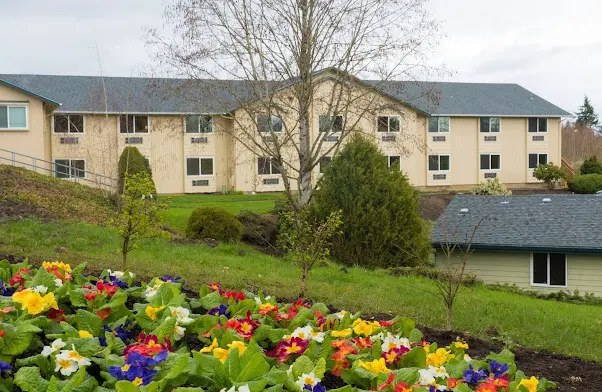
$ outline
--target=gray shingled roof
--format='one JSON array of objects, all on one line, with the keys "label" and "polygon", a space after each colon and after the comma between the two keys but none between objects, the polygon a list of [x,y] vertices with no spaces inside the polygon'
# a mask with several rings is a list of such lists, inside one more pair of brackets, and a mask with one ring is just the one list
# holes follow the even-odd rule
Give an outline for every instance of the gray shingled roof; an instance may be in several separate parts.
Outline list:
[{"label": "gray shingled roof", "polygon": [[[456,83],[440,82],[366,81],[371,85],[385,93],[427,114],[466,116],[492,115],[505,116],[534,116],[565,117],[571,114],[516,84]],[[193,81],[182,79],[125,77],[104,77],[109,112],[154,113],[226,113],[240,106],[241,102],[252,97],[252,83],[247,81]],[[62,104],[58,111],[69,112],[105,112],[103,78],[94,76],[26,75],[0,74],[0,80]]]},{"label": "gray shingled roof", "polygon": [[[459,195],[454,198],[436,222],[431,238],[435,247],[447,243],[465,244],[477,222],[479,225],[472,243],[475,249],[544,251],[602,253],[602,196],[590,195],[553,195],[509,196],[511,197]],[[463,208],[469,209],[466,214],[460,213]],[[550,203],[543,203],[544,198],[550,198]]]}]

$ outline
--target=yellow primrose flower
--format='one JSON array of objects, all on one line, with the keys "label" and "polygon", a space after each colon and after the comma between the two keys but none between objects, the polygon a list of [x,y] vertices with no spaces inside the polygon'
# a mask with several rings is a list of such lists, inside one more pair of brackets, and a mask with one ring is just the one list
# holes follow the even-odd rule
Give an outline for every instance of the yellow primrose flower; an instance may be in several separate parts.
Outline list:
[{"label": "yellow primrose flower", "polygon": [[238,349],[239,356],[242,356],[244,352],[245,352],[247,348],[243,341],[234,341],[230,344],[228,344],[229,350],[227,351],[230,351],[236,348]]},{"label": "yellow primrose flower", "polygon": [[524,379],[520,381],[519,386],[525,386],[528,390],[530,392],[536,392],[539,382],[539,380],[533,376],[529,379]]},{"label": "yellow primrose flower", "polygon": [[454,357],[450,352],[442,348],[438,348],[434,353],[427,354],[427,363],[426,361],[427,366],[430,365],[437,367],[444,365],[448,360]]},{"label": "yellow primrose flower", "polygon": [[458,342],[460,341],[456,342],[455,341],[455,346],[457,349],[461,349],[466,350],[469,348],[468,344],[464,342]]},{"label": "yellow primrose flower", "polygon": [[90,332],[83,330],[79,330],[78,333],[80,338],[92,338],[94,337]]},{"label": "yellow primrose flower", "polygon": [[428,355],[430,352],[430,344],[424,343],[423,348]]},{"label": "yellow primrose flower", "polygon": [[58,306],[53,293],[48,293],[43,297],[37,292],[30,289],[27,289],[13,294],[11,298],[15,302],[21,305],[21,310],[27,309],[29,315],[37,315],[51,308],[58,309]]},{"label": "yellow primrose flower", "polygon": [[358,367],[362,368],[376,375],[378,375],[382,373],[389,373],[392,371],[386,367],[385,359],[384,358],[380,358],[380,359],[369,362],[364,362],[360,359]]},{"label": "yellow primrose flower", "polygon": [[331,331],[331,336],[334,337],[340,338],[341,337],[346,337],[352,334],[352,332],[351,328],[346,328],[348,329],[339,330],[335,330]]},{"label": "yellow primrose flower", "polygon": [[205,347],[200,350],[201,353],[209,353],[213,351],[217,346],[218,348],[218,343],[216,338],[214,338],[211,344],[211,345]]},{"label": "yellow primrose flower", "polygon": [[218,347],[213,350],[213,355],[220,360],[221,363],[224,363],[226,360],[229,354],[229,350],[228,350],[221,348]]},{"label": "yellow primrose flower", "polygon": [[381,325],[377,322],[372,322],[360,319],[356,319],[353,323],[352,325],[353,327],[353,331],[358,335],[370,336],[374,331],[374,329],[379,327]]},{"label": "yellow primrose flower", "polygon": [[48,269],[53,267],[57,267],[62,270],[66,272],[71,272],[71,266],[68,264],[58,261],[50,262],[46,261],[41,264],[44,269]]},{"label": "yellow primrose flower", "polygon": [[164,309],[166,307],[164,306],[157,307],[147,306],[145,310],[146,313],[149,318],[155,321],[159,318],[158,317],[157,313]]}]

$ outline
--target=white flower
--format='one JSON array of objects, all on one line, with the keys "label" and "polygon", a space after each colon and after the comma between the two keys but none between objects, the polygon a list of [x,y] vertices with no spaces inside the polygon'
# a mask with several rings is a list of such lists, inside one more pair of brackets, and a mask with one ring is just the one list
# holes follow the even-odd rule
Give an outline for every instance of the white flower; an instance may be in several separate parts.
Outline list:
[{"label": "white flower", "polygon": [[319,332],[311,330],[311,339],[314,340],[319,343],[322,343],[324,339],[325,333],[326,332]]},{"label": "white flower", "polygon": [[186,308],[182,307],[175,307],[171,306],[170,309],[171,315],[175,317],[177,320],[177,324],[182,324],[186,325],[194,320],[189,317],[190,311],[190,310]]},{"label": "white flower", "polygon": [[46,357],[50,356],[52,353],[56,352],[67,345],[61,340],[63,339],[59,338],[52,342],[50,346],[44,346],[44,347],[41,354],[42,355]]},{"label": "white flower", "polygon": [[384,338],[384,336],[383,332],[381,332],[375,335],[370,336],[370,338],[371,342],[375,342],[377,340],[381,340],[381,342]]},{"label": "white flower", "polygon": [[346,311],[341,311],[334,314],[334,315],[340,319],[343,319],[347,313]]},{"label": "white flower", "polygon": [[161,286],[164,282],[160,279],[156,279],[154,285],[148,285],[145,290],[145,295],[146,299],[148,299],[155,295]]},{"label": "white flower", "polygon": [[438,387],[435,381],[436,378],[442,378],[446,379],[450,377],[444,367],[435,367],[430,365],[425,369],[420,369],[419,372],[420,378],[419,383],[424,386],[430,385]]},{"label": "white flower", "polygon": [[304,373],[303,373],[296,383],[300,388],[302,391],[305,385],[309,385],[313,388],[316,384],[320,382],[321,380],[315,376],[314,372],[313,371],[308,374]]},{"label": "white flower", "polygon": [[464,354],[464,359],[467,363],[471,363],[472,362],[472,358],[467,354]]},{"label": "white flower", "polygon": [[174,330],[174,339],[177,341],[181,340],[184,337],[186,329],[185,328],[178,325],[177,324]]},{"label": "white flower", "polygon": [[71,360],[65,355],[59,354],[56,358],[56,365],[55,372],[60,370],[60,373],[65,376],[69,376],[73,373],[79,369],[77,362]]},{"label": "white flower", "polygon": [[387,333],[387,336],[383,340],[382,348],[382,352],[387,352],[393,349],[402,347],[410,348],[410,344],[409,339],[405,338],[401,338],[398,336],[390,334],[392,333]]},{"label": "white flower", "polygon": [[312,335],[313,329],[311,326],[308,325],[304,327],[299,327],[294,330],[291,334],[290,336],[293,338],[299,338],[304,340],[308,340],[310,339]]},{"label": "white flower", "polygon": [[118,279],[122,279],[125,274],[124,272],[120,271],[113,271],[110,269],[109,269],[106,271],[110,274],[109,275]]},{"label": "white flower", "polygon": [[[238,388],[238,392],[250,392],[248,385],[244,385],[239,387]],[[237,391],[235,387],[234,386],[232,387],[226,391],[226,388],[221,389],[220,392],[235,392]]]},{"label": "white flower", "polygon": [[61,279],[60,278],[56,278],[54,282],[58,289],[59,288],[63,286],[63,283]]},{"label": "white flower", "polygon": [[42,295],[46,294],[48,290],[47,286],[39,285],[37,286],[32,288],[33,291]]}]

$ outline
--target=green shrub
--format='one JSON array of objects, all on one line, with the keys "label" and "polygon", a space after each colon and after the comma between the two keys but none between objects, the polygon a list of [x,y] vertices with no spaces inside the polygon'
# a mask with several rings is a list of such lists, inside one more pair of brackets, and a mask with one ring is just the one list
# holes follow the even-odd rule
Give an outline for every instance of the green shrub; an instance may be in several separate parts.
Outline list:
[{"label": "green shrub", "polygon": [[186,236],[193,239],[213,239],[225,242],[235,242],[239,241],[242,233],[242,224],[237,220],[235,216],[221,207],[200,207],[193,211],[189,219],[186,231]]},{"label": "green shrub", "polygon": [[238,221],[242,224],[242,240],[255,245],[266,246],[274,246],[276,242],[277,236],[276,215],[272,214],[260,214],[246,210],[241,210],[237,216]]},{"label": "green shrub", "polygon": [[[125,172],[131,175],[141,173],[147,173],[152,182],[152,173],[149,162],[140,152],[136,147],[129,146],[124,148],[118,163],[118,185],[119,193],[123,193]],[[156,195],[155,183],[153,181],[153,189],[155,189],[153,193]]]},{"label": "green shrub", "polygon": [[370,268],[384,268],[392,266],[424,264],[431,252],[428,227],[419,215],[419,193],[411,187],[406,176],[400,171],[387,167],[386,160],[374,142],[355,134],[344,147],[339,155],[334,158],[321,178],[311,201],[311,207],[318,220],[323,221],[333,212],[342,210],[340,233],[332,241],[331,257],[337,262],[348,265],[359,265]]},{"label": "green shrub", "polygon": [[534,171],[535,178],[546,183],[549,189],[554,189],[559,183],[562,179],[566,177],[564,169],[560,167],[555,165],[551,162],[547,164],[541,164],[536,167]]},{"label": "green shrub", "polygon": [[474,195],[480,195],[503,196],[508,196],[512,195],[512,191],[507,189],[499,180],[498,178],[493,179],[488,179],[484,182],[480,183],[470,191]]},{"label": "green shrub", "polygon": [[580,168],[580,174],[584,175],[585,174],[602,174],[602,165],[598,160],[597,156],[593,156],[591,157],[586,159],[583,163]]},{"label": "green shrub", "polygon": [[580,194],[593,194],[598,191],[602,190],[602,174],[587,174],[583,175],[576,176],[567,180],[568,187],[572,192]]}]

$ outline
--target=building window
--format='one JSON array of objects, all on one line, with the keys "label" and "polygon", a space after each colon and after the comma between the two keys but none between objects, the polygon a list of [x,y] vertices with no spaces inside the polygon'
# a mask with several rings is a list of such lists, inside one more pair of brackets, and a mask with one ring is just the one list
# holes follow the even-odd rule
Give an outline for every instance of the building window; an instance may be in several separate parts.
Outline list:
[{"label": "building window", "polygon": [[400,116],[377,116],[377,132],[400,132]]},{"label": "building window", "polygon": [[280,174],[280,171],[277,166],[274,158],[266,157],[258,157],[257,161],[258,167],[258,175],[271,175]]},{"label": "building window", "polygon": [[283,123],[281,117],[276,115],[258,115],[256,119],[257,128],[258,132],[262,133],[273,132],[277,133],[282,132],[283,127]]},{"label": "building window", "polygon": [[528,161],[529,169],[534,169],[539,165],[546,165],[548,162],[548,154],[546,153],[530,153],[528,156]]},{"label": "building window", "polygon": [[429,117],[428,124],[428,131],[432,133],[448,133],[450,130],[450,117]]},{"label": "building window", "polygon": [[121,115],[119,120],[120,128],[120,133],[149,133],[149,116],[129,115]]},{"label": "building window", "polygon": [[534,133],[539,132],[543,132],[543,133],[547,132],[548,128],[548,119],[546,118],[529,118],[528,121],[528,132],[532,132]]},{"label": "building window", "polygon": [[213,122],[211,116],[203,115],[189,115],[191,116],[186,116],[185,121],[186,126],[185,133],[213,133]]},{"label": "building window", "polygon": [[28,128],[27,115],[27,106],[12,106],[0,105],[0,129],[11,129],[24,130]]},{"label": "building window", "polygon": [[501,124],[501,119],[498,117],[481,117],[480,120],[480,132],[485,133],[495,133],[500,132]]},{"label": "building window", "polygon": [[388,167],[394,167],[398,169],[401,169],[401,157],[399,156],[389,156],[387,157],[388,163]]},{"label": "building window", "polygon": [[481,154],[480,157],[480,169],[483,170],[497,170],[501,169],[501,158],[500,154]]},{"label": "building window", "polygon": [[332,161],[332,157],[328,156],[323,156],[325,157],[321,157],[319,161],[319,173],[322,174],[325,172],[326,168],[330,165]]},{"label": "building window", "polygon": [[81,159],[56,159],[54,161],[55,177],[60,178],[86,178],[86,165],[85,160]]},{"label": "building window", "polygon": [[532,275],[531,284],[541,286],[556,286],[567,287],[567,271],[566,254],[558,253],[532,253]]},{"label": "building window", "polygon": [[429,167],[429,171],[450,171],[450,155],[429,155],[429,160],[428,165]]},{"label": "building window", "polygon": [[186,165],[186,176],[214,176],[214,159],[210,157],[206,158],[198,158],[187,158]]},{"label": "building window", "polygon": [[69,114],[55,114],[53,117],[53,123],[54,133],[84,133],[84,119],[83,115]]},{"label": "building window", "polygon": [[319,115],[319,132],[324,133],[331,133],[342,132],[343,128],[343,117],[339,115],[333,116],[323,115]]}]

